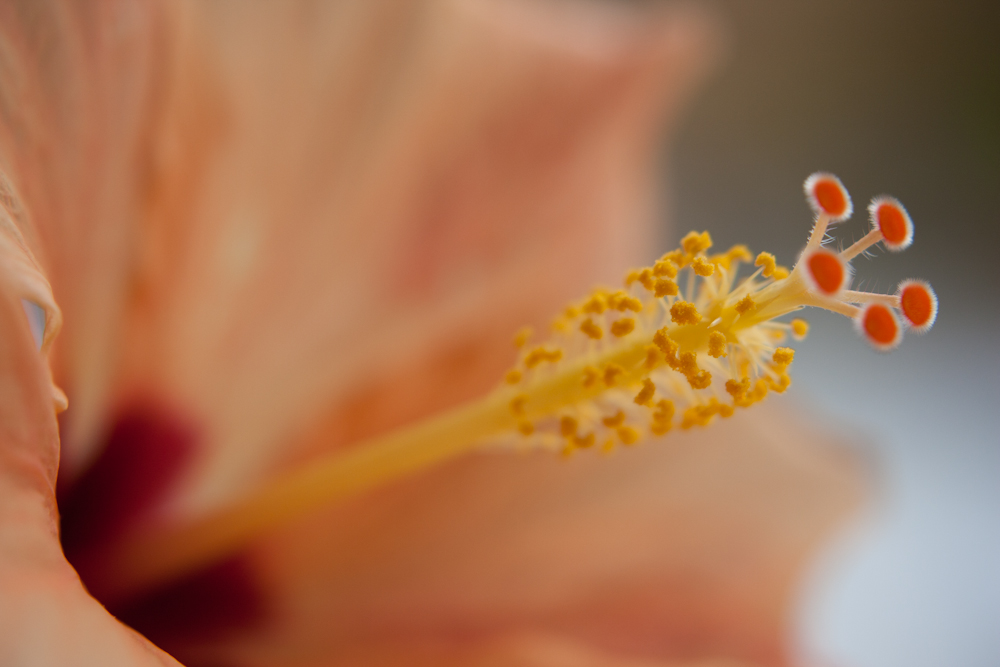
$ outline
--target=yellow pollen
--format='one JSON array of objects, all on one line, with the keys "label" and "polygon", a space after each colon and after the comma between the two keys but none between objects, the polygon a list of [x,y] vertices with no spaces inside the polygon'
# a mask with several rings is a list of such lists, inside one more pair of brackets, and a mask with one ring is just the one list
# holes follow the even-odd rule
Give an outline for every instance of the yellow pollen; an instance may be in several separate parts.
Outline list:
[{"label": "yellow pollen", "polygon": [[631,445],[637,443],[640,433],[635,429],[628,426],[621,426],[616,431],[617,434],[622,443],[626,445]]},{"label": "yellow pollen", "polygon": [[526,344],[533,334],[533,329],[530,327],[523,327],[514,335],[513,342],[515,348],[521,348]]},{"label": "yellow pollen", "polygon": [[657,403],[653,412],[650,429],[653,434],[659,436],[664,435],[672,429],[672,422],[675,412],[675,407],[672,401],[666,399],[662,399]]},{"label": "yellow pollen", "polygon": [[727,259],[731,262],[743,261],[748,262],[752,259],[752,255],[749,249],[745,245],[739,244],[730,248],[726,253]]},{"label": "yellow pollen", "polygon": [[772,359],[775,364],[781,366],[786,366],[792,363],[794,356],[794,350],[786,347],[779,347],[774,351]]},{"label": "yellow pollen", "polygon": [[671,320],[675,323],[681,325],[691,325],[696,324],[703,318],[697,310],[694,304],[684,301],[678,301],[670,307]]},{"label": "yellow pollen", "polygon": [[600,340],[603,335],[602,329],[597,325],[596,325],[592,319],[588,317],[580,325],[579,329],[590,338],[596,340]]},{"label": "yellow pollen", "polygon": [[596,443],[596,437],[594,433],[589,433],[584,436],[575,436],[572,440],[574,445],[580,448],[590,448]]},{"label": "yellow pollen", "polygon": [[725,335],[720,332],[716,331],[709,334],[708,347],[708,354],[714,358],[718,358],[727,356],[727,350],[728,344]]},{"label": "yellow pollen", "polygon": [[607,303],[603,294],[599,293],[595,293],[583,304],[582,308],[583,312],[591,314],[603,314],[607,308]]},{"label": "yellow pollen", "polygon": [[619,377],[625,374],[625,369],[616,364],[609,364],[604,371],[604,378],[603,376],[604,384],[608,387],[612,387],[616,385]]},{"label": "yellow pollen", "polygon": [[691,265],[694,272],[698,275],[704,277],[712,276],[715,270],[715,265],[703,257],[696,257]]},{"label": "yellow pollen", "polygon": [[601,377],[601,372],[596,368],[592,366],[588,366],[583,369],[583,378],[582,383],[585,388],[593,387],[598,382]]},{"label": "yellow pollen", "polygon": [[531,436],[534,432],[534,427],[532,423],[528,421],[520,421],[517,425],[518,431],[524,436]]},{"label": "yellow pollen", "polygon": [[653,342],[665,356],[668,359],[675,358],[679,349],[679,344],[669,337],[667,327],[663,327],[654,334]]},{"label": "yellow pollen", "polygon": [[640,279],[641,274],[641,270],[637,269],[633,269],[628,272],[625,279],[625,287],[631,287],[634,283]]},{"label": "yellow pollen", "polygon": [[648,377],[643,380],[643,386],[634,398],[634,402],[639,405],[647,406],[651,406],[654,395],[656,390],[655,385]]},{"label": "yellow pollen", "polygon": [[662,364],[662,357],[658,348],[654,345],[648,345],[646,351],[646,357],[644,365],[647,369],[651,370]]},{"label": "yellow pollen", "polygon": [[725,384],[725,390],[734,398],[741,398],[750,390],[750,382],[749,378],[744,377],[740,382],[732,379],[728,380]]},{"label": "yellow pollen", "polygon": [[616,414],[610,417],[606,417],[601,420],[606,428],[616,428],[620,426],[624,423],[626,417],[623,411],[619,410]]},{"label": "yellow pollen", "polygon": [[690,256],[694,256],[707,250],[712,246],[712,242],[710,234],[706,231],[699,234],[692,231],[685,236],[681,242],[682,247],[685,253]]},{"label": "yellow pollen", "polygon": [[735,306],[735,311],[741,315],[753,312],[756,308],[756,304],[749,294]]},{"label": "yellow pollen", "polygon": [[789,268],[780,265],[775,267],[774,274],[775,280],[783,280],[787,278],[790,274]]},{"label": "yellow pollen", "polygon": [[656,277],[676,278],[679,269],[672,259],[665,256],[656,262],[653,267],[653,272]]},{"label": "yellow pollen", "polygon": [[652,269],[648,268],[645,268],[640,271],[638,280],[643,285],[646,290],[653,291],[656,283],[656,279]]},{"label": "yellow pollen", "polygon": [[538,347],[527,354],[524,361],[526,367],[532,369],[544,362],[554,363],[560,361],[563,354],[561,349],[549,350],[543,347]]},{"label": "yellow pollen", "polygon": [[802,340],[807,336],[809,329],[809,325],[807,321],[798,318],[792,320],[791,324],[793,335],[797,340]]},{"label": "yellow pollen", "polygon": [[560,420],[560,432],[563,437],[570,437],[575,435],[578,427],[578,423],[576,419],[570,416],[563,416]]},{"label": "yellow pollen", "polygon": [[631,318],[623,318],[616,321],[611,324],[611,333],[617,337],[622,337],[632,332],[635,327],[635,320]]},{"label": "yellow pollen", "polygon": [[511,369],[505,376],[505,382],[509,384],[516,384],[520,381],[522,377],[522,373],[516,369]]},{"label": "yellow pollen", "polygon": [[760,252],[755,261],[755,266],[763,266],[763,271],[762,273],[764,277],[770,277],[774,274],[777,267],[775,257],[773,254],[766,252]]},{"label": "yellow pollen", "polygon": [[524,394],[520,394],[511,399],[509,404],[510,412],[516,416],[520,416],[524,414],[525,410],[525,406],[528,400],[528,396]]},{"label": "yellow pollen", "polygon": [[641,300],[630,296],[624,292],[619,291],[608,295],[608,303],[611,308],[621,312],[630,311],[639,313],[643,310],[643,305]]},{"label": "yellow pollen", "polygon": [[676,296],[679,292],[678,285],[672,280],[668,278],[660,278],[655,280],[653,288],[654,293],[657,298],[661,298],[667,296]]}]

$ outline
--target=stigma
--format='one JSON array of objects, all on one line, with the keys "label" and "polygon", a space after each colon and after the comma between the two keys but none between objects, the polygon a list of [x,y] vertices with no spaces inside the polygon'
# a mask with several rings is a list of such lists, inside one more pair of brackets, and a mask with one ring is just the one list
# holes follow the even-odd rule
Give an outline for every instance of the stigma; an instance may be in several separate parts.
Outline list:
[{"label": "stigma", "polygon": [[519,447],[552,449],[567,454],[586,449],[608,452],[620,445],[631,446],[649,437],[708,424],[760,402],[772,392],[783,393],[791,384],[789,370],[795,351],[785,343],[805,338],[809,323],[792,315],[807,307],[826,309],[852,319],[858,333],[878,352],[898,347],[906,330],[919,334],[929,329],[936,319],[938,303],[931,285],[921,280],[904,280],[893,295],[851,290],[853,260],[877,243],[896,253],[913,243],[913,222],[901,202],[889,196],[875,197],[868,208],[870,231],[856,243],[838,251],[828,229],[847,220],[853,212],[852,200],[840,180],[828,173],[815,173],[804,182],[805,195],[814,213],[812,232],[792,269],[782,267],[772,253],[753,255],[745,245],[715,253],[709,232],[692,232],[682,239],[680,247],[663,255],[654,265],[629,271],[618,288],[602,287],[567,305],[543,340],[532,341],[524,329],[514,338],[519,358],[495,394],[508,405],[513,427],[489,440]]}]

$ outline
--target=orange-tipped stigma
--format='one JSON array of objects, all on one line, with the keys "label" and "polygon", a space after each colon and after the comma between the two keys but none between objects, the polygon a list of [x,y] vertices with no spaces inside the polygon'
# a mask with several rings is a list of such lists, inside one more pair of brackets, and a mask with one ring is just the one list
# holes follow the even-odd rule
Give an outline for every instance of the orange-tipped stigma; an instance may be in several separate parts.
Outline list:
[{"label": "orange-tipped stigma", "polygon": [[902,341],[902,326],[892,309],[882,303],[870,303],[860,310],[857,320],[859,330],[874,348],[880,351],[887,351],[896,347]]},{"label": "orange-tipped stigma", "polygon": [[833,222],[840,222],[850,217],[853,211],[850,197],[846,189],[837,177],[831,174],[819,172],[812,175],[805,181],[804,189],[811,207],[819,215],[825,215]]},{"label": "orange-tipped stigma", "polygon": [[903,315],[915,333],[923,333],[932,327],[937,317],[938,301],[935,292],[927,282],[918,280],[907,280],[900,284],[897,294]]},{"label": "orange-tipped stigma", "polygon": [[884,196],[873,199],[869,207],[869,211],[872,228],[880,230],[884,245],[890,250],[896,252],[903,250],[911,245],[913,237],[913,225],[909,215],[899,201],[891,197]]},{"label": "orange-tipped stigma", "polygon": [[850,274],[848,266],[837,254],[825,248],[819,248],[810,252],[803,257],[805,268],[805,274],[816,289],[825,296],[835,296],[846,288],[850,281]]}]

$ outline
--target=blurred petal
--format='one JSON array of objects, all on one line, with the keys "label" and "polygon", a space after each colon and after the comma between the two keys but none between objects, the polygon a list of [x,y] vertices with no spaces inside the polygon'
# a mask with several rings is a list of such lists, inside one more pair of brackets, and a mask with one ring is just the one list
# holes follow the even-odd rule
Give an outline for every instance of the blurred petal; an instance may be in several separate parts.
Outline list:
[{"label": "blurred petal", "polygon": [[550,315],[554,306],[591,281],[609,277],[638,254],[646,254],[655,205],[650,168],[659,151],[657,134],[698,73],[707,30],[700,16],[583,4],[439,0],[425,3],[192,4],[179,13],[153,174],[141,275],[128,321],[119,405],[142,396],[177,407],[184,420],[199,425],[202,448],[182,494],[187,512],[219,501],[265,476],[275,464],[310,445],[291,445],[309,423],[318,424],[326,446],[354,438],[353,423],[324,429],[324,414],[387,380],[429,370],[418,390],[392,398],[396,420],[377,416],[381,428],[483,390],[508,361],[507,338],[518,324]]},{"label": "blurred petal", "polygon": [[[787,663],[785,635],[801,573],[823,541],[857,504],[862,494],[856,463],[813,430],[768,404],[706,430],[681,433],[609,456],[581,455],[565,462],[550,456],[481,455],[325,512],[275,535],[257,555],[257,565],[275,608],[273,623],[240,636],[222,653],[247,664],[326,665],[330,655],[351,655],[351,664],[390,664],[406,655],[428,654],[427,665],[486,653],[519,637],[537,637],[540,646],[563,643],[603,657],[592,664],[650,664],[696,656],[778,665]],[[219,658],[220,646],[177,645],[183,655]]]},{"label": "blurred petal", "polygon": [[[24,284],[11,278],[12,267],[5,256],[0,294],[0,482],[0,626],[0,664],[24,666],[63,665],[165,665],[177,663],[134,632],[120,624],[87,594],[75,573],[63,557],[59,542],[54,487],[59,455],[59,445],[49,374],[32,336],[25,313],[10,284]],[[3,246],[13,242],[4,228]],[[12,200],[3,202],[6,215]],[[31,282],[33,277],[22,277],[23,281]]]}]

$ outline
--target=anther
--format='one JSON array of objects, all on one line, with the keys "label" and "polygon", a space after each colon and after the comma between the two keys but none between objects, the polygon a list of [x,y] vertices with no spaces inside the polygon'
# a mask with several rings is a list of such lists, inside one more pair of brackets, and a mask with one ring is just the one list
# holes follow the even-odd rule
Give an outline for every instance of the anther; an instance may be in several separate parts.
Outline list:
[{"label": "anther", "polygon": [[616,414],[610,417],[606,417],[601,420],[606,428],[616,428],[620,426],[624,423],[626,416],[623,411],[619,410]]},{"label": "anther", "polygon": [[624,445],[631,445],[636,443],[639,438],[639,432],[634,428],[627,426],[621,426],[616,431],[617,435]]},{"label": "anther", "polygon": [[902,313],[905,318],[915,333],[923,333],[932,327],[936,319],[938,307],[938,302],[935,292],[927,282],[919,280],[906,280],[900,284],[897,293]]},{"label": "anther", "polygon": [[512,369],[505,374],[505,379],[506,383],[511,384],[517,384],[522,379],[522,375],[520,371],[516,369]]},{"label": "anther", "polygon": [[578,424],[577,420],[571,416],[563,416],[560,420],[560,432],[562,436],[568,438],[573,436],[577,433]]},{"label": "anther", "polygon": [[720,332],[716,331],[709,334],[708,345],[708,354],[714,358],[718,358],[727,356],[727,348],[728,346],[726,336]]},{"label": "anther", "polygon": [[603,337],[603,332],[600,326],[596,325],[592,319],[588,317],[580,325],[579,329],[590,338],[595,340],[599,340]]},{"label": "anther", "polygon": [[634,398],[634,402],[639,405],[646,406],[652,405],[652,400],[655,394],[655,384],[648,378],[643,379],[643,386]]},{"label": "anther", "polygon": [[604,383],[607,387],[611,387],[615,386],[620,376],[624,375],[625,371],[622,367],[616,364],[610,364],[605,368],[603,377]]},{"label": "anther", "polygon": [[775,256],[771,253],[765,252],[760,252],[755,261],[755,266],[763,267],[762,274],[765,277],[771,277],[777,268]]},{"label": "anther", "polygon": [[522,327],[514,336],[513,343],[516,348],[521,348],[526,344],[533,334],[533,329],[530,327]]},{"label": "anther", "polygon": [[627,335],[633,331],[635,327],[635,320],[631,318],[622,318],[612,323],[610,328],[613,335],[617,337],[622,337]]},{"label": "anther", "polygon": [[707,250],[712,246],[712,240],[710,234],[706,231],[699,234],[692,231],[685,236],[681,241],[681,245],[685,253],[690,256],[694,256]]},{"label": "anther", "polygon": [[678,301],[672,305],[670,309],[671,319],[675,324],[683,325],[696,324],[702,319],[701,315],[693,304],[685,301]]},{"label": "anther", "polygon": [[752,312],[756,309],[756,304],[752,297],[749,294],[738,302],[735,307],[736,312],[742,315]]},{"label": "anther", "polygon": [[676,296],[679,292],[678,284],[669,278],[659,278],[655,280],[653,290],[656,297],[660,298],[668,296]]},{"label": "anther", "polygon": [[807,336],[809,329],[809,324],[805,320],[796,318],[791,321],[792,332],[793,336],[796,340],[802,340]]},{"label": "anther", "polygon": [[902,327],[893,310],[884,304],[878,303],[869,303],[861,309],[855,321],[859,332],[863,335],[876,350],[883,351],[888,351],[897,346],[902,339]]},{"label": "anther", "polygon": [[715,270],[715,265],[701,256],[695,258],[691,265],[694,272],[698,275],[704,277],[711,276]]}]

